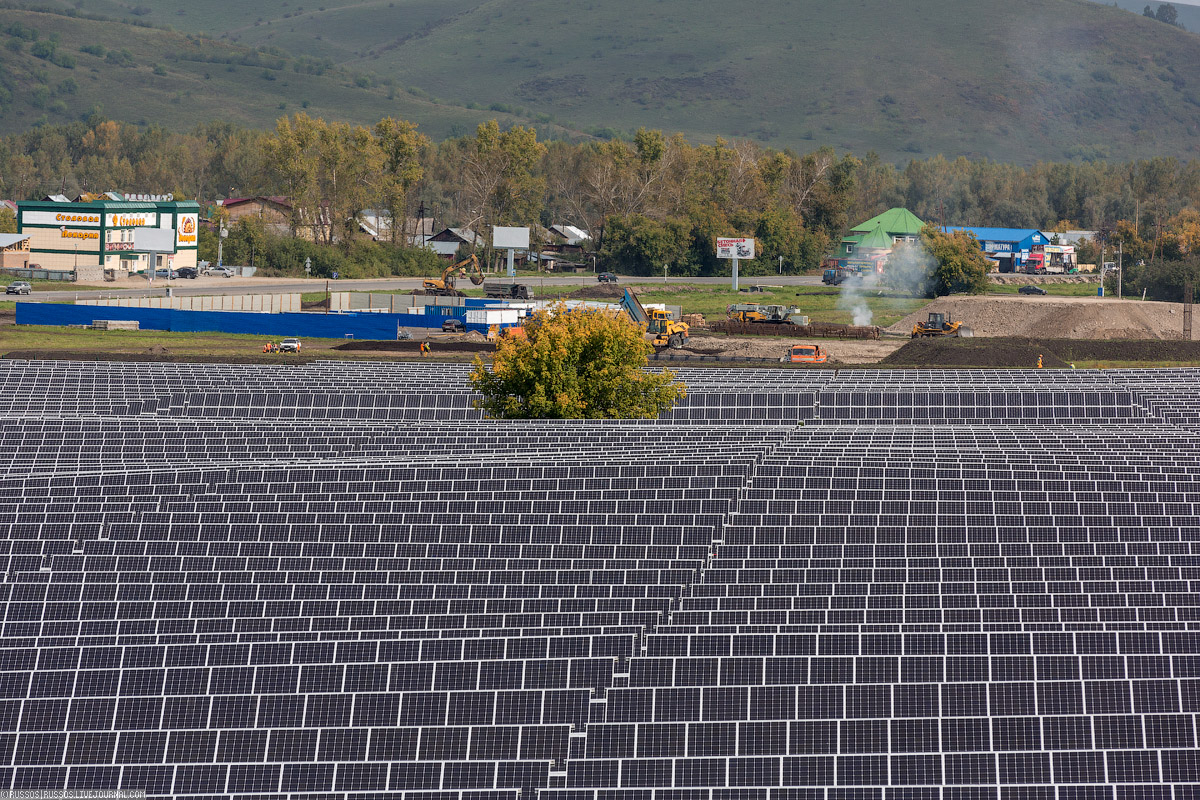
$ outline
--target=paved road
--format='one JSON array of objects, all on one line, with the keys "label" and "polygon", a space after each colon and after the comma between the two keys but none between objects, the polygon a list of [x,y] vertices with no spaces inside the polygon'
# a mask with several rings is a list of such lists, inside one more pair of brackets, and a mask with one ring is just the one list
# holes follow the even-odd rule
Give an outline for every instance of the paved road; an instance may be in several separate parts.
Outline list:
[{"label": "paved road", "polygon": [[[174,295],[182,296],[320,292],[325,290],[325,280],[271,279],[224,279],[177,280],[169,282]],[[72,290],[38,290],[27,300],[56,301],[101,297],[132,298],[166,296],[166,281],[155,281],[152,287],[136,288],[118,288],[82,291]],[[376,279],[328,281],[333,291],[402,291],[420,288],[422,278],[387,278]],[[521,282],[534,287],[593,285],[596,279],[590,274],[517,278]],[[742,288],[761,283],[765,285],[809,286],[821,284],[820,276],[759,276],[740,280]],[[646,285],[663,284],[729,285],[729,277],[689,278],[628,278],[622,280],[627,284]]]}]

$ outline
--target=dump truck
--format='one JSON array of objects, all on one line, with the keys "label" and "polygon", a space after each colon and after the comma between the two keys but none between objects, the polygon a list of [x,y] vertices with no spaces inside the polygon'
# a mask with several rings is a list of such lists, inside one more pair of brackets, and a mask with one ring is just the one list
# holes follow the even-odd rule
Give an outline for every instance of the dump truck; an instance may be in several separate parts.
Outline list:
[{"label": "dump truck", "polygon": [[792,363],[826,363],[828,359],[828,353],[816,344],[799,344],[791,346],[788,350],[787,356],[780,360]]},{"label": "dump truck", "polygon": [[504,339],[528,339],[525,329],[521,326],[503,327],[498,325],[490,325],[486,336],[487,340],[494,342]]},{"label": "dump truck", "polygon": [[424,279],[422,287],[424,294],[438,296],[455,296],[460,297],[464,294],[456,290],[455,285],[454,273],[460,269],[469,265],[475,272],[469,276],[472,283],[477,286],[485,282],[478,257],[473,254],[468,257],[446,268],[439,279]]},{"label": "dump truck", "polygon": [[664,309],[645,309],[631,289],[625,289],[620,304],[622,308],[634,321],[645,329],[647,337],[651,338],[652,345],[657,349],[668,347],[681,350],[689,336],[689,325],[672,319],[670,313]]},{"label": "dump truck", "polygon": [[961,321],[952,321],[949,315],[937,312],[929,312],[927,322],[923,323],[919,322],[914,325],[911,336],[912,338],[933,337],[946,337],[965,338],[973,336],[973,331]]},{"label": "dump truck", "polygon": [[518,283],[491,281],[483,283],[484,295],[489,298],[514,299],[520,299],[527,300],[531,299],[531,293],[528,286]]}]

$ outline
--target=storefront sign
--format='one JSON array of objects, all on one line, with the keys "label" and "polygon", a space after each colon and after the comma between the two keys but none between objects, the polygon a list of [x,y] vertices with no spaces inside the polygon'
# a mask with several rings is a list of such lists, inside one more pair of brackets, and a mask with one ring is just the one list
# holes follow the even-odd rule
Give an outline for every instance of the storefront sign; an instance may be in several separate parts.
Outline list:
[{"label": "storefront sign", "polygon": [[24,211],[21,218],[23,226],[44,226],[53,225],[58,226],[69,225],[73,227],[99,227],[102,218],[99,214],[87,213],[43,211]]},{"label": "storefront sign", "polygon": [[95,231],[87,231],[69,230],[65,228],[61,230],[61,238],[68,239],[91,240],[99,240],[99,233]]},{"label": "storefront sign", "polygon": [[142,214],[138,215],[126,214],[108,214],[106,217],[106,227],[144,227],[153,226],[157,224],[152,217]]},{"label": "storefront sign", "polygon": [[178,223],[177,246],[194,246],[197,242],[197,215],[181,215],[178,219]]},{"label": "storefront sign", "polygon": [[108,251],[126,251],[134,249],[134,243],[130,240],[125,242],[111,242],[107,243],[105,249]]}]

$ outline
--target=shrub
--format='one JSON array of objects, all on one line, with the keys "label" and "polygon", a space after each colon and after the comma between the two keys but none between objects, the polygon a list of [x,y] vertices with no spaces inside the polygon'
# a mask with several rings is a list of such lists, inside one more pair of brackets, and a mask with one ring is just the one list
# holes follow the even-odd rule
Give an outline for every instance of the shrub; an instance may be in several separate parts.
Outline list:
[{"label": "shrub", "polygon": [[54,55],[56,48],[55,43],[47,40],[42,40],[34,43],[31,48],[31,54],[40,59],[48,60]]},{"label": "shrub", "polygon": [[496,418],[538,419],[655,418],[687,394],[684,386],[674,382],[675,375],[668,371],[653,373],[644,370],[652,346],[647,342],[640,327],[623,314],[591,309],[568,310],[565,305],[540,311],[524,325],[525,337],[506,337],[499,342],[490,371],[478,357],[469,380],[482,397],[476,405]]}]

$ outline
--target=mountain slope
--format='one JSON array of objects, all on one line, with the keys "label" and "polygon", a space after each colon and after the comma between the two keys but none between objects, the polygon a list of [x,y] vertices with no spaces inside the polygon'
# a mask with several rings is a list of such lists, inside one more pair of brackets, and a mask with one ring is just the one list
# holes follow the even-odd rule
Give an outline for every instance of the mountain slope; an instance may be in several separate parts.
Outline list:
[{"label": "mountain slope", "polygon": [[[825,144],[861,153],[872,148],[893,161],[937,153],[1016,161],[1194,155],[1200,126],[1200,36],[1090,0],[867,0],[827,3],[745,0],[734,8],[721,0],[334,0],[314,8],[283,0],[200,9],[183,0],[90,0],[87,10],[206,33],[243,44],[276,46],[294,55],[329,60],[352,74],[386,76],[400,91],[396,102],[385,102],[383,89],[366,95],[332,92],[323,102],[339,116],[373,122],[382,107],[417,120],[433,136],[507,110],[572,130],[628,132],[642,126],[682,132],[694,138],[745,137],[802,150]],[[247,118],[275,117],[280,85],[255,85],[259,70],[238,79],[232,89],[246,97]],[[438,105],[419,101],[425,95],[440,98]]]},{"label": "mountain slope", "polygon": [[861,152],[872,147],[891,157],[938,152],[1027,161],[1087,155],[1121,156],[1190,152],[1200,115],[1200,37],[1120,10],[1079,0],[919,0],[903,3],[869,0],[853,3],[782,3],[777,0],[744,0],[733,15],[722,0],[611,0],[580,14],[557,0],[495,0],[389,52],[401,81],[456,100],[516,102],[580,125],[655,126],[696,135],[750,136],[789,146],[811,140]]},{"label": "mountain slope", "polygon": [[[1178,2],[1170,3],[1175,6],[1178,16],[1178,22],[1188,30],[1194,32],[1200,32],[1200,9],[1197,5]],[[1133,13],[1142,14],[1147,4],[1155,11],[1159,5],[1163,4],[1163,0],[1154,0],[1148,3],[1143,0],[1115,0],[1116,5]],[[1094,0],[1111,6],[1114,0]]]},{"label": "mountain slope", "polygon": [[[249,127],[270,128],[278,117],[303,110],[312,115],[371,124],[389,114],[419,123],[423,132],[435,138],[463,134],[497,113],[439,104],[349,70],[160,29],[26,11],[4,10],[0,16],[0,38],[0,121],[0,133],[21,132],[40,122],[63,123],[95,111],[114,119],[184,130],[204,121],[222,120]],[[34,52],[49,45],[53,36],[57,41],[49,58],[39,58]],[[25,39],[10,32],[23,28]]]}]

